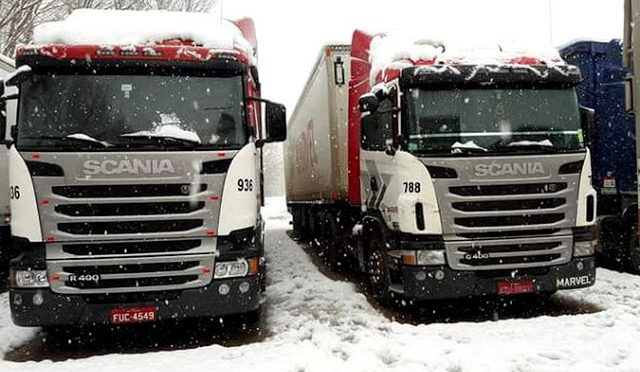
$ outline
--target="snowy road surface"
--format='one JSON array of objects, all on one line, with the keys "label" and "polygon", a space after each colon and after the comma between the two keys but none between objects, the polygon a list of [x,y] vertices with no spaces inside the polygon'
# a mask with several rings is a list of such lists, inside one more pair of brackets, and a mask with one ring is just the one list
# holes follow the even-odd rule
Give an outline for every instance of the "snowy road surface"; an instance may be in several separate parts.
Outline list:
[{"label": "snowy road surface", "polygon": [[[562,308],[557,311],[541,311],[539,316],[515,315],[503,320],[470,321],[464,316],[457,320],[455,314],[473,313],[475,309],[454,309],[452,317],[445,322],[396,322],[371,305],[355,284],[349,281],[335,281],[322,274],[307,253],[288,237],[289,217],[280,201],[272,200],[266,211],[268,223],[268,253],[270,282],[267,290],[268,298],[259,325],[262,329],[259,337],[250,336],[237,346],[232,342],[212,342],[207,345],[172,351],[170,347],[151,348],[142,352],[114,346],[84,355],[57,362],[48,360],[23,362],[0,361],[0,371],[118,371],[350,371],[440,371],[444,372],[487,371],[548,371],[640,371],[640,277],[600,269],[596,287],[556,295],[552,306]],[[6,293],[0,296],[0,353],[9,359],[31,360],[28,353],[21,358],[9,357],[23,345],[31,343],[39,337],[38,330],[14,327],[9,318]],[[101,342],[105,345],[116,341],[107,336]],[[189,327],[185,332],[198,333],[199,327]],[[167,333],[166,338],[183,337]],[[139,327],[130,332],[140,332]],[[201,332],[211,332],[204,327]]]}]

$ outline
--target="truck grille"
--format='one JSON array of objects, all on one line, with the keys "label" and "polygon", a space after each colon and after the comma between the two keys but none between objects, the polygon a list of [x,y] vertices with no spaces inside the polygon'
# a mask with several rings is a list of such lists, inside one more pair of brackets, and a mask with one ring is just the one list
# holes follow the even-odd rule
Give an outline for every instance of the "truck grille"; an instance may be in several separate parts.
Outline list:
[{"label": "truck grille", "polygon": [[146,203],[116,204],[87,204],[59,205],[55,207],[55,211],[60,214],[68,216],[88,216],[92,217],[101,216],[131,216],[154,215],[177,214],[188,214],[205,208],[205,202],[162,202],[150,204]]},{"label": "truck grille", "polygon": [[73,199],[86,198],[122,198],[145,197],[187,196],[195,192],[202,192],[207,190],[207,184],[196,185],[196,190],[193,190],[194,185],[188,184],[142,184],[138,185],[103,185],[81,186],[60,186],[52,187],[53,194]]},{"label": "truck grille", "polygon": [[[219,219],[227,173],[237,153],[231,150],[223,152],[186,152],[86,153],[73,153],[37,154],[43,162],[55,164],[64,171],[59,177],[34,177],[34,186],[42,230],[46,244],[46,256],[52,291],[65,294],[86,294],[85,298],[104,296],[140,295],[157,292],[179,292],[186,289],[203,287],[210,284],[216,251]],[[149,162],[161,158],[171,163],[173,171],[159,173],[150,172],[85,175],[85,163],[90,160],[122,162],[123,160]],[[30,159],[35,154],[23,153],[24,159]]]},{"label": "truck grille", "polygon": [[[432,166],[445,167],[455,171],[457,178],[433,178],[441,218],[448,265],[455,270],[466,270],[484,272],[527,270],[565,264],[570,261],[573,251],[572,228],[575,224],[577,200],[581,174],[561,174],[560,169],[566,164],[584,162],[585,153],[570,153],[561,155],[474,157],[456,159],[448,158],[425,158],[421,160],[428,167]],[[540,171],[535,174],[510,174],[502,173],[488,174],[475,171],[482,166],[497,164],[511,165],[532,162],[538,163]]]},{"label": "truck grille", "polygon": [[139,221],[117,222],[105,222],[63,223],[58,225],[58,230],[74,235],[108,235],[137,234],[163,232],[178,232],[191,230],[203,226],[203,220],[171,220],[167,221]]},{"label": "truck grille", "polygon": [[[449,218],[451,231],[456,237],[470,240],[447,241],[449,265],[454,269],[477,270],[491,270],[505,268],[522,268],[560,264],[569,262],[572,244],[570,235],[568,242],[566,235],[557,234],[568,222],[567,209],[569,204],[567,201],[572,191],[567,183],[542,183],[468,186],[450,186],[446,197],[451,207],[445,215]],[[530,244],[521,244],[523,239],[528,242],[537,241]]]},{"label": "truck grille", "polygon": [[573,237],[569,236],[547,237],[530,237],[525,239],[526,243],[522,243],[522,239],[514,241],[513,239],[491,240],[458,241],[446,242],[447,257],[452,268],[463,270],[497,270],[505,268],[514,269],[563,264],[571,259]]},{"label": "truck grille", "polygon": [[96,290],[112,288],[121,288],[132,287],[136,288],[147,287],[168,287],[177,285],[181,286],[198,280],[198,276],[182,276],[178,277],[167,277],[151,278],[129,279],[114,279],[102,280],[98,282],[81,282],[67,283],[67,287],[88,290]]},{"label": "truck grille", "polygon": [[155,241],[112,243],[73,244],[62,244],[62,252],[72,255],[83,256],[126,255],[162,253],[170,253],[185,252],[200,247],[202,242],[199,240],[179,240],[175,241]]},{"label": "truck grille", "polygon": [[524,184],[502,185],[474,186],[451,187],[450,190],[452,194],[460,196],[492,196],[509,195],[544,194],[555,193],[567,189],[567,183],[538,183],[536,184]]},{"label": "truck grille", "polygon": [[194,288],[205,286],[211,282],[214,264],[214,254],[175,257],[170,256],[158,257],[118,258],[96,260],[89,263],[85,260],[48,261],[48,270],[50,274],[52,290],[57,293],[71,294],[121,293],[130,292],[132,287],[139,291],[163,291]]}]

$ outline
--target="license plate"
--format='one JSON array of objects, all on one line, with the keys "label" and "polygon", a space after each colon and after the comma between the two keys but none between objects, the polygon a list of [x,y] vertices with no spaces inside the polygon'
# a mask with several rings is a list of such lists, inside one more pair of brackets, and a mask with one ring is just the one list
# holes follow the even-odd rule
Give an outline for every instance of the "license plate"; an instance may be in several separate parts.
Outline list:
[{"label": "license plate", "polygon": [[110,311],[110,323],[113,324],[141,323],[148,322],[154,322],[156,319],[157,308],[153,307],[144,307],[142,308],[114,309]]},{"label": "license plate", "polygon": [[502,281],[498,282],[498,295],[512,295],[530,293],[534,293],[534,286],[532,280],[524,280],[520,281]]}]

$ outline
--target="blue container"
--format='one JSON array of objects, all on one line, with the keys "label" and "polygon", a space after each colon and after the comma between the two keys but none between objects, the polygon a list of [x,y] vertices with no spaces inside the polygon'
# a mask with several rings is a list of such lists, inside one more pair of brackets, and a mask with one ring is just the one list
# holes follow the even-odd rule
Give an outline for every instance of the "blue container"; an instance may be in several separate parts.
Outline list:
[{"label": "blue container", "polygon": [[[584,80],[578,90],[580,104],[595,110],[597,130],[595,144],[591,147],[593,171],[593,184],[600,194],[622,197],[627,194],[637,198],[636,155],[635,124],[633,116],[627,114],[625,104],[625,88],[624,84],[628,71],[622,65],[622,43],[618,40],[607,42],[579,41],[561,49],[560,53],[567,62],[580,68]],[[607,176],[615,178],[615,187],[604,188],[604,181]],[[601,208],[604,213],[610,204]],[[610,187],[612,178],[608,179]]]}]

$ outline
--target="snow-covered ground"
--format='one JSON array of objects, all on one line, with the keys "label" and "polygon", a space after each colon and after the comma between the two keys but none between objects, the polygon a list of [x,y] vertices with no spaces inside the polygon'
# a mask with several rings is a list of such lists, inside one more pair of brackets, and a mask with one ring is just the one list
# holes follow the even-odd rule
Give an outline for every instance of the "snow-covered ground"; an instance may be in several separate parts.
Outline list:
[{"label": "snow-covered ground", "polygon": [[[54,363],[50,361],[21,363],[0,361],[0,371],[119,371],[288,371],[440,371],[444,372],[489,371],[547,372],[552,371],[640,371],[640,277],[600,269],[597,286],[589,289],[562,293],[553,301],[592,310],[579,315],[564,315],[513,317],[507,320],[471,322],[441,322],[414,324],[395,322],[372,306],[353,283],[331,280],[321,273],[304,250],[287,236],[290,216],[285,212],[283,200],[273,199],[267,209],[270,280],[263,321],[267,336],[264,340],[238,347],[207,346],[188,350],[153,352],[134,354],[112,354]],[[7,294],[0,296],[0,355],[34,337],[35,331],[12,326],[7,309]]]}]

